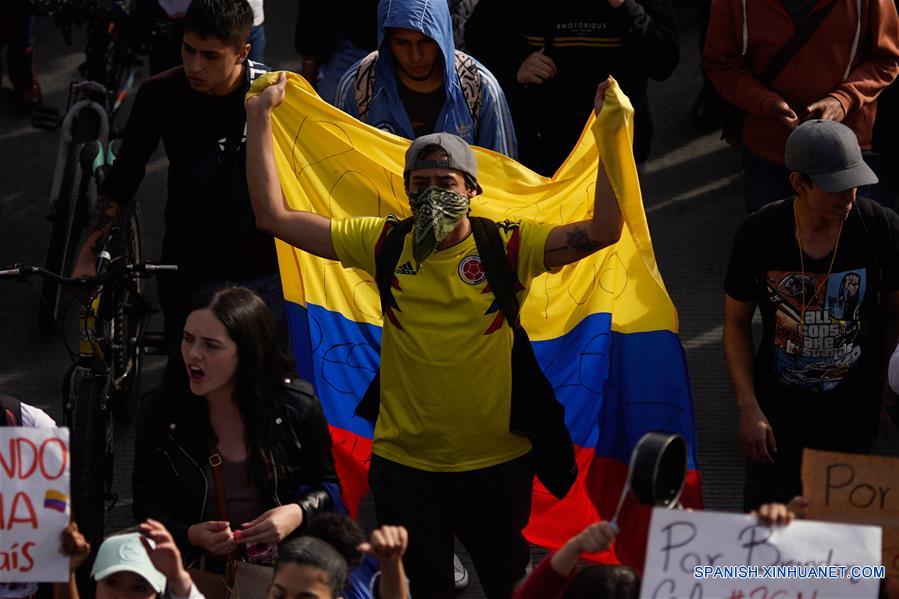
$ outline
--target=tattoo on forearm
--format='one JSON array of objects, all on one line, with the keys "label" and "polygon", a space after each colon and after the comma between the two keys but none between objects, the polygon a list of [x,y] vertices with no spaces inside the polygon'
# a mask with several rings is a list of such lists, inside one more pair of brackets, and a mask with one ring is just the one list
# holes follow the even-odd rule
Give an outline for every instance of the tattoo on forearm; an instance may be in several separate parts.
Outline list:
[{"label": "tattoo on forearm", "polygon": [[552,252],[566,249],[570,249],[583,254],[589,254],[595,252],[603,247],[601,243],[591,238],[588,232],[578,227],[574,227],[566,233],[566,245],[561,247],[552,248],[547,251]]}]

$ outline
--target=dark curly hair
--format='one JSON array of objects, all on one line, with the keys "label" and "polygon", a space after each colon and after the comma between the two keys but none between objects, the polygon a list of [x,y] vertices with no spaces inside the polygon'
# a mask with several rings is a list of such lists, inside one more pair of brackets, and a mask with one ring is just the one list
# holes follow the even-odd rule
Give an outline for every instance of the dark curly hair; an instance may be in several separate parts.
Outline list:
[{"label": "dark curly hair", "polygon": [[367,540],[361,528],[349,515],[333,512],[327,512],[316,515],[310,519],[304,531],[303,535],[318,538],[328,543],[341,554],[350,568],[354,568],[362,562],[364,555],[356,548]]},{"label": "dark curly hair", "polygon": [[189,4],[184,21],[184,29],[205,38],[215,38],[228,45],[239,47],[246,43],[253,25],[254,17],[252,9],[246,0],[194,0]]}]

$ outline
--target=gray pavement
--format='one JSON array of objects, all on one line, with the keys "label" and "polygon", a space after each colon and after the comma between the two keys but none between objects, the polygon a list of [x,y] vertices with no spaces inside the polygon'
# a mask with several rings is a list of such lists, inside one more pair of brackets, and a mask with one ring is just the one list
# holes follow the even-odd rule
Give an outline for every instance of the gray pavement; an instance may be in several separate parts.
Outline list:
[{"label": "gray pavement", "polygon": [[[667,83],[649,85],[656,127],[653,156],[641,170],[643,193],[655,250],[667,288],[680,314],[681,336],[687,355],[694,395],[699,460],[703,473],[705,506],[713,510],[739,510],[741,501],[742,465],[737,438],[736,413],[724,366],[721,339],[722,298],[721,285],[732,236],[743,214],[737,153],[718,139],[718,134],[696,135],[689,117],[690,106],[700,85],[696,36],[697,12],[688,6],[677,10],[681,34],[681,64]],[[13,111],[7,81],[0,93],[0,265],[16,262],[43,264],[50,227],[45,216],[58,135],[34,129]],[[61,338],[41,335],[37,328],[37,294],[29,285],[0,282],[0,390],[46,409],[54,417],[61,418],[61,381],[69,360]],[[48,19],[38,20],[36,43],[40,79],[49,105],[64,108],[69,81],[77,78],[76,66],[82,61],[83,32],[76,32],[75,44],[68,48]],[[165,189],[165,158],[161,151],[154,156],[138,197],[143,213],[144,253],[147,258],[158,256]],[[299,61],[292,48],[296,3],[270,1],[266,7],[268,36],[267,61],[279,68],[298,70]],[[118,506],[108,514],[109,530],[131,525],[130,492],[133,435],[131,423],[123,422],[116,429]],[[146,359],[145,389],[158,379],[162,364],[159,358]],[[483,597],[473,573],[473,582],[463,596]],[[66,325],[70,343],[76,343],[74,318]],[[363,524],[372,525],[371,509],[363,509]],[[886,452],[895,449],[887,442]]]}]

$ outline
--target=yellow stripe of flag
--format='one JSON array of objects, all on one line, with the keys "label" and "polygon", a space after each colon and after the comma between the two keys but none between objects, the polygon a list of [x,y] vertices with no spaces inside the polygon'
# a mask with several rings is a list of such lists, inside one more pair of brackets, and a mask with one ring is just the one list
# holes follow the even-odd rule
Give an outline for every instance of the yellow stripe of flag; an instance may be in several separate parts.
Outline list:
[{"label": "yellow stripe of flag", "polygon": [[[552,178],[543,177],[507,157],[483,148],[475,148],[483,194],[472,199],[472,213],[500,220],[525,218],[556,225],[591,218],[597,163],[600,155],[620,204],[626,225],[620,242],[554,274],[535,278],[521,314],[532,340],[557,339],[592,313],[611,313],[613,330],[626,333],[659,330],[677,331],[677,316],[658,271],[647,226],[631,145],[633,134],[633,107],[615,82],[609,90],[599,118],[590,117],[575,148]],[[402,175],[407,140],[364,124],[322,101],[303,78],[289,73],[285,102],[274,111],[273,124],[276,163],[287,202],[293,208],[329,216],[409,214],[408,200],[404,191]],[[314,304],[339,313],[351,320],[381,325],[378,296],[375,283],[367,273],[342,268],[338,262],[323,260],[279,242],[277,248],[286,299],[301,305]],[[277,80],[277,72],[259,78],[249,93],[254,95]]]}]

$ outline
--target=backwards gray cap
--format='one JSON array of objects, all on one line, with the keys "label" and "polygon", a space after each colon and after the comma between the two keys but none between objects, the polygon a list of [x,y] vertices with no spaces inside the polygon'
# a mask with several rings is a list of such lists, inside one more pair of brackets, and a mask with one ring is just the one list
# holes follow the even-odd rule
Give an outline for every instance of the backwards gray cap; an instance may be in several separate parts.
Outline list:
[{"label": "backwards gray cap", "polygon": [[878,178],[863,160],[856,135],[850,128],[838,122],[826,120],[810,120],[799,125],[788,137],[785,150],[785,166],[790,170],[808,175],[816,185],[826,192],[835,193],[858,187],[878,183]]},{"label": "backwards gray cap", "polygon": [[[462,138],[452,134],[441,132],[421,136],[414,140],[405,154],[404,181],[408,182],[409,173],[414,170],[429,168],[445,168],[457,170],[468,176],[475,185],[478,193],[484,193],[477,181],[477,163],[470,145]],[[446,153],[446,159],[436,160],[425,160],[420,157],[423,151],[436,145]]]}]

